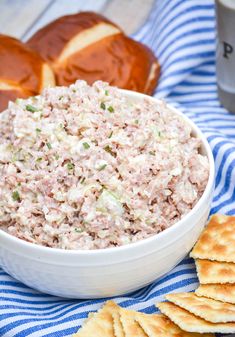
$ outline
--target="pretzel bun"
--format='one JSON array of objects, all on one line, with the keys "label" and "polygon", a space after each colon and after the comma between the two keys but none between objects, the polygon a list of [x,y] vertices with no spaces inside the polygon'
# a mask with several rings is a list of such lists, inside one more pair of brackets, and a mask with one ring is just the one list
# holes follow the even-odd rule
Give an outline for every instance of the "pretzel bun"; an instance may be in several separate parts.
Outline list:
[{"label": "pretzel bun", "polygon": [[68,85],[79,79],[84,79],[90,84],[97,80],[102,80],[107,82],[114,86],[137,91],[149,94],[152,94],[156,86],[160,71],[160,67],[152,51],[146,46],[127,37],[119,27],[102,16],[92,12],[83,12],[76,14],[62,17],[49,24],[40,30],[28,41],[28,45],[40,54],[52,67],[55,73],[57,85]]},{"label": "pretzel bun", "polygon": [[13,101],[17,98],[25,98],[40,93],[44,87],[56,85],[53,72],[48,64],[34,51],[18,40],[11,37],[0,34],[0,107],[0,111],[4,110],[7,107],[9,100]]}]

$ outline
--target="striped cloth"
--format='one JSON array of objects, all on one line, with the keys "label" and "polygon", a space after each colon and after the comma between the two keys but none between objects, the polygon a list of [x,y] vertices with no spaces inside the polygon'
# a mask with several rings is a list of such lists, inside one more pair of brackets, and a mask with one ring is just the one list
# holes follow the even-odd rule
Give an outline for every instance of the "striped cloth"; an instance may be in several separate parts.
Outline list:
[{"label": "striped cloth", "polygon": [[[150,46],[158,56],[162,67],[162,73],[161,80],[156,93],[156,97],[166,97],[167,101],[175,105],[194,121],[206,135],[213,150],[216,166],[216,186],[211,213],[220,212],[228,214],[235,214],[235,191],[234,187],[235,175],[235,115],[230,114],[219,105],[216,89],[215,64],[215,23],[214,0],[157,0],[146,23],[134,37]],[[105,300],[68,300],[45,295],[31,289],[13,279],[0,269],[0,337],[38,337],[42,336],[51,337],[69,336],[76,331],[90,311],[97,310]],[[115,299],[123,306],[149,313],[156,311],[154,304],[158,301],[163,300],[164,294],[174,291],[190,291],[196,289],[198,281],[196,275],[194,262],[187,257],[167,275],[149,286],[131,294]]]}]

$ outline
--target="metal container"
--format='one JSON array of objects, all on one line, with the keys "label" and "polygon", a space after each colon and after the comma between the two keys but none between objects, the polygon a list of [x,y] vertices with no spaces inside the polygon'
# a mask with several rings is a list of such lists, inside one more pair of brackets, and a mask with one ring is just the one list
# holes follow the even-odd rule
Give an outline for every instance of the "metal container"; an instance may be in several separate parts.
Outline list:
[{"label": "metal container", "polygon": [[216,65],[217,79],[218,93],[221,104],[228,110],[235,113],[235,0],[216,0],[217,33]]}]

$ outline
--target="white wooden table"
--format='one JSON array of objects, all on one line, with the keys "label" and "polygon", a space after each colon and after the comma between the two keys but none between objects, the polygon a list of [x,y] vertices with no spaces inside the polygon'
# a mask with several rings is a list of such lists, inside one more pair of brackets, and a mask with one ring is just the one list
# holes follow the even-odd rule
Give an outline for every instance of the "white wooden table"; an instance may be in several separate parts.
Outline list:
[{"label": "white wooden table", "polygon": [[0,33],[13,36],[26,41],[33,33],[51,21],[63,15],[89,10],[99,12],[121,26],[127,34],[134,33],[141,25],[148,16],[154,1],[155,0],[0,0]]}]

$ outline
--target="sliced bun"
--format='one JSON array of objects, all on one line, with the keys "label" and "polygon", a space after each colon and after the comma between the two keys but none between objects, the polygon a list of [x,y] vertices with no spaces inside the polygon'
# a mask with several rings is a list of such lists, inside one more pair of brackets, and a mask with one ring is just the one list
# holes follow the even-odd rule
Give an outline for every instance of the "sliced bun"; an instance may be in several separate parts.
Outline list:
[{"label": "sliced bun", "polygon": [[0,60],[1,58],[0,67],[0,111],[4,110],[7,107],[9,99],[14,101],[17,97],[24,98],[40,93],[43,88],[47,86],[51,86],[55,85],[55,81],[53,72],[49,65],[34,51],[18,40],[8,36],[0,35]]},{"label": "sliced bun", "polygon": [[28,45],[35,50],[47,61],[53,64],[64,62],[68,57],[89,45],[111,35],[117,34],[122,32],[120,28],[101,15],[91,12],[81,12],[77,14],[64,16],[48,24],[33,35],[28,41]]},{"label": "sliced bun", "polygon": [[122,88],[133,90],[149,94],[152,94],[156,86],[160,71],[160,67],[152,51],[146,46],[127,37],[119,27],[102,16],[92,12],[82,12],[77,14],[61,17],[40,30],[28,41],[28,45],[41,55],[52,67],[55,73],[57,85],[68,85],[79,79],[84,79],[90,84],[97,80],[101,80],[106,81],[112,85]]}]

